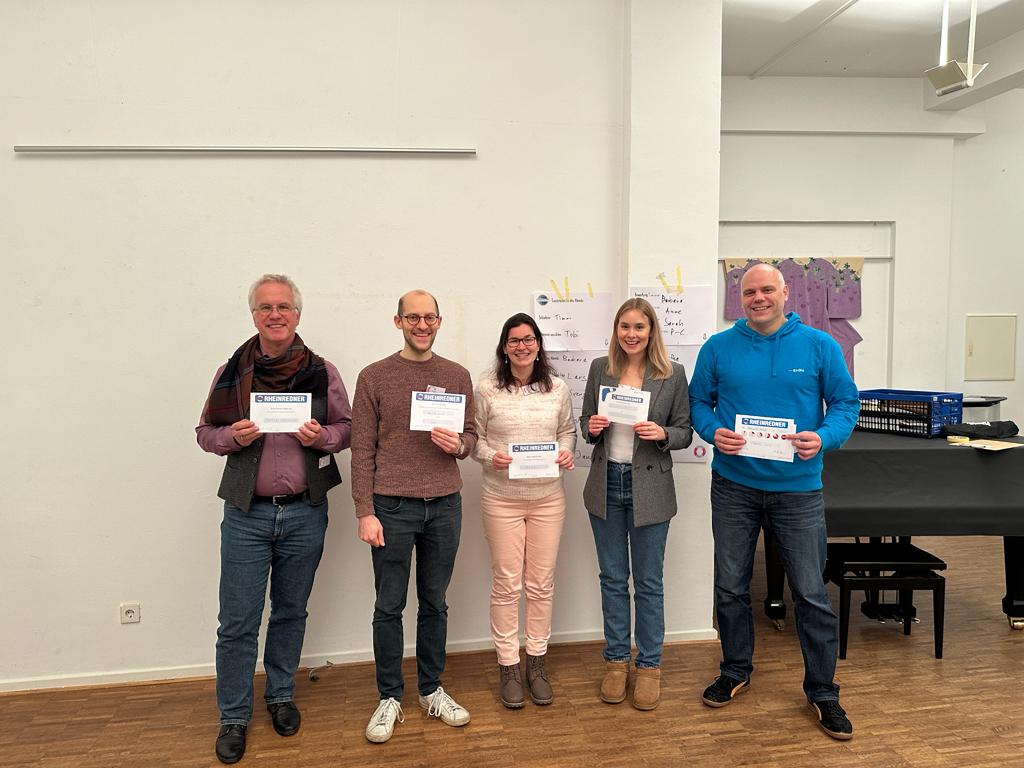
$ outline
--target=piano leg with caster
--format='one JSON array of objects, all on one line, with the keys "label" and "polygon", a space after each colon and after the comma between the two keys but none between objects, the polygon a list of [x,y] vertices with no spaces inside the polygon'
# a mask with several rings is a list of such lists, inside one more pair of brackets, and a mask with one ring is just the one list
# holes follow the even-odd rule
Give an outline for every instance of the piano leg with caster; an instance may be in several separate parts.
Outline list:
[{"label": "piano leg with caster", "polygon": [[778,552],[778,546],[771,531],[765,530],[763,537],[764,541],[767,588],[767,595],[764,602],[765,615],[772,621],[776,629],[780,631],[784,630],[787,611],[783,596],[785,581],[785,570]]},{"label": "piano leg with caster", "polygon": [[1004,565],[1006,585],[1006,594],[1002,601],[1002,609],[1008,620],[1011,630],[1024,631],[1024,537],[1018,536],[1004,536]]}]

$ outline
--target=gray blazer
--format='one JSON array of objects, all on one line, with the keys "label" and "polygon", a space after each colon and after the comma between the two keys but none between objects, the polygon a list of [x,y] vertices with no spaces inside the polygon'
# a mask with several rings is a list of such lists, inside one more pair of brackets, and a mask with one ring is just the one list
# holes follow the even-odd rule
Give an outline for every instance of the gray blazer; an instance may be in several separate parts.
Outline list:
[{"label": "gray blazer", "polygon": [[[687,447],[692,440],[687,380],[683,366],[672,362],[673,373],[669,379],[650,379],[649,370],[645,372],[642,389],[651,393],[648,419],[665,429],[668,438],[662,442],[646,441],[635,437],[632,467],[632,485],[634,526],[644,526],[667,521],[676,514],[677,506],[672,472],[673,464],[670,451]],[[584,488],[584,504],[589,513],[606,519],[607,481],[607,451],[604,440],[605,431],[595,438],[590,436],[588,426],[590,417],[596,415],[600,385],[617,386],[619,382],[606,372],[608,357],[599,357],[592,362],[584,395],[580,424],[585,440],[594,445],[591,468]]]}]

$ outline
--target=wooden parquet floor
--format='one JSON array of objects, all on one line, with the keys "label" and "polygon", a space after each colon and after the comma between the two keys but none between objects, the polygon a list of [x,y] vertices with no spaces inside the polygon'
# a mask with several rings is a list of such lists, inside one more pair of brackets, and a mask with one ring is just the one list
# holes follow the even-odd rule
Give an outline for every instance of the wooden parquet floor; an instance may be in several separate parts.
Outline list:
[{"label": "wooden parquet floor", "polygon": [[[598,700],[599,643],[552,647],[548,663],[557,700],[552,706],[508,711],[496,700],[497,670],[491,651],[450,656],[445,680],[474,718],[465,729],[450,728],[421,712],[416,703],[413,664],[407,661],[406,719],[387,745],[366,743],[362,731],[377,702],[372,664],[330,668],[314,683],[302,673],[295,695],[304,717],[301,733],[286,739],[274,734],[264,709],[258,710],[249,729],[248,751],[240,766],[338,766],[515,768],[667,768],[671,766],[759,766],[785,768],[1024,767],[1024,633],[1010,631],[998,605],[1004,593],[1000,538],[919,538],[914,541],[948,561],[945,660],[933,658],[930,598],[924,593],[917,602],[920,621],[909,638],[895,622],[880,624],[857,614],[852,619],[849,655],[837,668],[843,703],[856,727],[853,741],[835,742],[818,729],[801,693],[802,662],[791,619],[780,633],[757,611],[757,648],[751,689],[726,708],[710,710],[699,702],[700,692],[716,673],[720,653],[716,642],[674,644],[665,648],[662,705],[653,712],[639,712],[626,703],[612,707]],[[211,679],[0,694],[0,767],[219,766],[213,754],[217,717]],[[763,576],[753,586],[758,607],[763,599]]]}]

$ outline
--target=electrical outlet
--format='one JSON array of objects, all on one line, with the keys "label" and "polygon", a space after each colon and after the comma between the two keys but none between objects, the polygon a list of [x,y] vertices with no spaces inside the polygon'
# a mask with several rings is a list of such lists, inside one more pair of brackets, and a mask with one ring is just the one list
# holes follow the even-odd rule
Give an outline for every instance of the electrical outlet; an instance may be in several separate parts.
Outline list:
[{"label": "electrical outlet", "polygon": [[120,620],[121,624],[126,624],[139,623],[141,620],[141,606],[139,602],[126,602],[120,604]]}]

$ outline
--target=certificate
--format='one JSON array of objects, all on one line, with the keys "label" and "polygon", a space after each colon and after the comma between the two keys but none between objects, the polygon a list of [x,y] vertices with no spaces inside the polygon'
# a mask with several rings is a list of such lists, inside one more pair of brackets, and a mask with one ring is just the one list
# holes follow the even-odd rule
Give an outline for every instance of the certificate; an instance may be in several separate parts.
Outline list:
[{"label": "certificate", "polygon": [[647,421],[650,401],[650,392],[627,387],[601,386],[599,392],[598,414],[608,417],[610,422],[627,424],[631,426],[639,422]]},{"label": "certificate", "polygon": [[465,428],[465,415],[466,395],[460,394],[413,391],[411,394],[410,431],[430,431],[436,427],[442,427],[461,434]]},{"label": "certificate", "polygon": [[735,431],[746,439],[746,443],[740,451],[738,455],[763,459],[788,462],[792,463],[796,448],[791,441],[783,439],[782,435],[796,433],[795,420],[778,418],[737,414],[735,422]]},{"label": "certificate", "polygon": [[559,476],[559,468],[556,462],[559,453],[557,443],[509,443],[509,454],[512,458],[512,462],[508,469],[510,479],[539,478],[553,478]]},{"label": "certificate", "polygon": [[257,427],[261,433],[295,433],[305,423],[311,420],[311,393],[266,393],[250,392],[250,419]]}]

